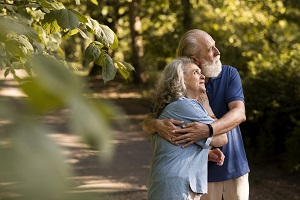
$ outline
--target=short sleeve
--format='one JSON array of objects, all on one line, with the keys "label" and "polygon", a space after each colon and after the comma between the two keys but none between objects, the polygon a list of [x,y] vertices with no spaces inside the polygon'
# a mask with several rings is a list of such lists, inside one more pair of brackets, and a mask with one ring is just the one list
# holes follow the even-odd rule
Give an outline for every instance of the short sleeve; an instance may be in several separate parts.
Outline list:
[{"label": "short sleeve", "polygon": [[226,99],[227,103],[238,100],[244,101],[244,97],[242,85],[241,79],[239,74],[236,68],[231,68],[230,73],[230,79],[228,85],[227,91],[225,95],[226,95]]}]

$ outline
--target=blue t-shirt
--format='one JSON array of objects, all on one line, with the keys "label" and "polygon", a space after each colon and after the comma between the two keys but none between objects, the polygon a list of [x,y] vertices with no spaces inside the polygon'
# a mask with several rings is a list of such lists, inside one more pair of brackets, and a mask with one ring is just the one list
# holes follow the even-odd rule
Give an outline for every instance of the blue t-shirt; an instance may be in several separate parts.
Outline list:
[{"label": "blue t-shirt", "polygon": [[[208,181],[213,182],[224,181],[240,177],[250,171],[247,160],[242,137],[239,125],[232,130],[227,133],[229,143],[220,148],[225,156],[225,160],[223,166],[219,166],[214,162],[209,162],[208,167]],[[222,71],[218,77],[212,79],[207,83],[206,88],[207,94],[209,99],[210,105],[216,117],[220,118],[224,115],[229,111],[228,104],[229,103],[237,100],[244,101],[244,97],[241,80],[238,71],[234,68],[230,66],[223,66]]]},{"label": "blue t-shirt", "polygon": [[[148,200],[175,199],[187,199],[189,190],[189,188],[196,193],[207,193],[207,168],[209,145],[212,139],[211,137],[201,140],[196,143],[185,148],[181,148],[181,145],[175,146],[159,136],[158,134],[152,135],[152,141],[153,155],[148,185]],[[212,123],[213,119],[209,117],[202,105],[197,100],[181,97],[179,99],[167,105],[159,117],[158,119],[171,118],[184,121],[184,124],[191,122],[199,121],[203,123]]]}]

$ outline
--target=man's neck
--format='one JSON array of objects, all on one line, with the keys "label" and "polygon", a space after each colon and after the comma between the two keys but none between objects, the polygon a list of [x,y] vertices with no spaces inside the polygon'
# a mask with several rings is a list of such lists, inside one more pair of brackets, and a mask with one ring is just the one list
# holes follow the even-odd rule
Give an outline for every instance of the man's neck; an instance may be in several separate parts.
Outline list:
[{"label": "man's neck", "polygon": [[211,78],[205,77],[205,84],[207,84]]}]

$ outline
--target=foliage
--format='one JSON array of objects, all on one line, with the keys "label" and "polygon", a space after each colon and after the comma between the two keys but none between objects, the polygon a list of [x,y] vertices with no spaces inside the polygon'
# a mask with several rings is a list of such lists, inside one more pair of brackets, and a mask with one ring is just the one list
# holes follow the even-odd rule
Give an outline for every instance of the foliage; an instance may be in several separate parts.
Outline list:
[{"label": "foliage", "polygon": [[284,155],[285,159],[284,160],[286,164],[285,167],[291,171],[293,172],[298,171],[299,173],[300,169],[300,159],[297,152],[299,151],[300,145],[300,121],[296,121],[295,123],[296,125],[294,129],[287,135],[287,138],[285,142],[285,145],[287,149],[286,153]]},{"label": "foliage", "polygon": [[[132,66],[129,63],[120,65],[120,62],[113,59],[108,55],[107,50],[115,50],[118,46],[118,40],[116,35],[108,26],[99,24],[98,21],[83,15],[75,9],[67,9],[62,4],[55,1],[51,3],[41,0],[39,1],[16,1],[11,4],[7,3],[2,4],[2,8],[5,12],[1,15],[1,28],[5,31],[1,33],[1,38],[3,42],[2,48],[5,53],[2,57],[0,69],[7,70],[5,74],[12,73],[17,78],[14,72],[15,65],[20,69],[24,69],[31,75],[30,68],[26,62],[26,57],[36,54],[52,55],[59,60],[64,60],[65,56],[60,46],[63,37],[67,37],[79,33],[82,37],[90,42],[89,46],[93,46],[85,51],[85,55],[89,58],[89,62],[95,62],[101,66],[103,72],[102,76],[105,82],[113,79],[118,69],[127,80],[129,72],[133,70]],[[89,32],[95,35],[98,41],[94,41],[84,32]]]},{"label": "foliage", "polygon": [[[262,163],[266,156],[270,159],[276,159],[280,154],[280,157],[291,148],[289,145],[285,146],[285,141],[290,137],[296,136],[293,140],[297,141],[296,135],[292,134],[293,130],[297,125],[297,121],[299,118],[300,109],[296,102],[300,101],[300,71],[298,67],[293,67],[284,65],[284,66],[278,66],[274,69],[263,70],[254,76],[249,76],[245,81],[244,88],[246,97],[247,115],[249,122],[243,125],[243,132],[245,136],[251,139],[251,144],[253,152],[252,155],[256,155],[254,160]],[[296,156],[296,151],[292,155]]]},{"label": "foliage", "polygon": [[[65,61],[65,54],[61,47],[62,41],[78,33],[90,43],[84,53],[88,61],[96,63],[102,67],[102,77],[105,82],[112,80],[115,76],[117,71],[127,80],[133,68],[128,62],[116,60],[109,55],[108,51],[116,50],[118,46],[118,39],[115,33],[108,27],[74,9],[67,9],[63,3],[55,0],[48,1],[44,0],[8,0],[0,2],[0,30],[0,70],[4,72],[5,77],[12,75],[19,83],[20,88],[28,96],[20,101],[2,97],[0,104],[0,135],[1,139],[0,146],[0,177],[1,181],[0,198],[4,197],[19,196],[23,199],[66,199],[65,193],[69,186],[67,179],[72,172],[65,163],[61,150],[56,143],[46,137],[51,130],[40,122],[43,115],[63,108],[70,112],[69,124],[72,132],[81,135],[89,145],[99,151],[105,152],[102,158],[109,158],[113,152],[113,147],[110,142],[112,135],[109,119],[114,115],[121,112],[116,107],[98,100],[94,102],[83,95],[89,92],[87,88],[83,88],[84,82],[76,73],[76,69],[69,63]],[[26,71],[26,75],[20,75],[22,71]],[[2,187],[3,183],[12,187]],[[75,0],[76,4],[80,4],[80,0]]]}]

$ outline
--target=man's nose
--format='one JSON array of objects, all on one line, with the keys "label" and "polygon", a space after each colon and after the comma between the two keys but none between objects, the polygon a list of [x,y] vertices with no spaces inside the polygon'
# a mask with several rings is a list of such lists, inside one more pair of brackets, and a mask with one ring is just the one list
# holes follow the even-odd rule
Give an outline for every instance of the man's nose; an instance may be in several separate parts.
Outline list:
[{"label": "man's nose", "polygon": [[217,47],[214,47],[214,55],[216,56],[220,55],[220,52]]}]

